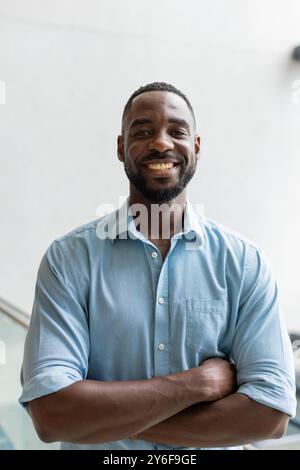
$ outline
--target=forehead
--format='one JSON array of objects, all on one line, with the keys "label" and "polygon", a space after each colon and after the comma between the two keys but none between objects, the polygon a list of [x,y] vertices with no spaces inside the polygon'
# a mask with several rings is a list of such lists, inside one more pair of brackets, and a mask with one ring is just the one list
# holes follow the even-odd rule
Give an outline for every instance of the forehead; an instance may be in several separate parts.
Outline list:
[{"label": "forehead", "polygon": [[149,92],[145,92],[138,96],[132,101],[131,108],[128,114],[128,118],[127,122],[129,123],[134,119],[140,117],[151,116],[157,118],[166,117],[170,116],[184,119],[192,125],[192,115],[184,99],[172,92],[158,91],[151,91]]}]

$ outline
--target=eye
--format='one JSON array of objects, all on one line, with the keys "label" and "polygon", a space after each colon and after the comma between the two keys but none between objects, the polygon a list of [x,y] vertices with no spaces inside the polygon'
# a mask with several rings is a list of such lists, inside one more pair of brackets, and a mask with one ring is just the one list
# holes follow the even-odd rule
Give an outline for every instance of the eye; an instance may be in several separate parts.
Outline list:
[{"label": "eye", "polygon": [[183,131],[179,130],[176,130],[172,131],[172,133],[178,136],[184,136],[187,134]]},{"label": "eye", "polygon": [[136,136],[146,136],[150,134],[150,131],[148,130],[141,130],[134,134]]}]

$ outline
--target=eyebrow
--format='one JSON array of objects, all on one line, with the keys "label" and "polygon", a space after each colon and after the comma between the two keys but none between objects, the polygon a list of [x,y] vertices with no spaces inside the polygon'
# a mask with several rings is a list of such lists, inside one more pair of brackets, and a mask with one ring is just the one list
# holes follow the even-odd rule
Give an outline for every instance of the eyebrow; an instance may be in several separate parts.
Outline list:
[{"label": "eyebrow", "polygon": [[[129,129],[131,129],[140,125],[145,124],[149,124],[153,123],[153,120],[149,118],[144,117],[146,118],[141,117],[143,118],[138,118],[133,121],[130,125]],[[190,127],[189,123],[186,120],[174,117],[170,117],[168,120],[169,123],[176,123],[181,125],[189,129]]]}]

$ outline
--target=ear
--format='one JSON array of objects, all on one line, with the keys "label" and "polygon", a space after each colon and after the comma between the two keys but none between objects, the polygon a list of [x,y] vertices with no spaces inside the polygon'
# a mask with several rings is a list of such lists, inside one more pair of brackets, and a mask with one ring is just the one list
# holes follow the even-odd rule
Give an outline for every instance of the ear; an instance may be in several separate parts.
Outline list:
[{"label": "ear", "polygon": [[122,162],[124,162],[124,139],[122,135],[119,135],[117,141],[117,151],[118,159]]},{"label": "ear", "polygon": [[200,150],[201,144],[200,146],[201,139],[199,135],[196,135],[195,137],[194,144],[196,159],[199,160],[200,156]]}]

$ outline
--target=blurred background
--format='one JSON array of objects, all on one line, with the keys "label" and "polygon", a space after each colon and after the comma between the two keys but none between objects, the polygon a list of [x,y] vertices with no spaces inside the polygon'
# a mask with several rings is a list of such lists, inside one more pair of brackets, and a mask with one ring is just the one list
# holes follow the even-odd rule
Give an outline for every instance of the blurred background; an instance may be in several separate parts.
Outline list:
[{"label": "blurred background", "polygon": [[[26,328],[33,301],[36,274],[42,256],[53,239],[97,217],[97,209],[100,204],[119,205],[119,197],[128,195],[128,181],[116,152],[116,140],[120,130],[123,107],[132,92],[140,86],[155,81],[167,81],[185,92],[194,108],[202,141],[201,157],[197,172],[189,186],[189,197],[194,204],[203,204],[206,215],[234,229],[259,244],[268,256],[278,282],[283,313],[290,333],[300,333],[299,299],[300,229],[300,62],[293,52],[300,43],[300,0],[185,0],[153,0],[149,3],[143,0],[0,0],[0,221],[0,359],[0,448],[43,448],[50,447],[39,442],[25,413],[15,401],[20,392],[19,374]],[[264,444],[273,447],[288,446],[300,449],[300,429],[295,422],[290,428],[287,441]]]}]

